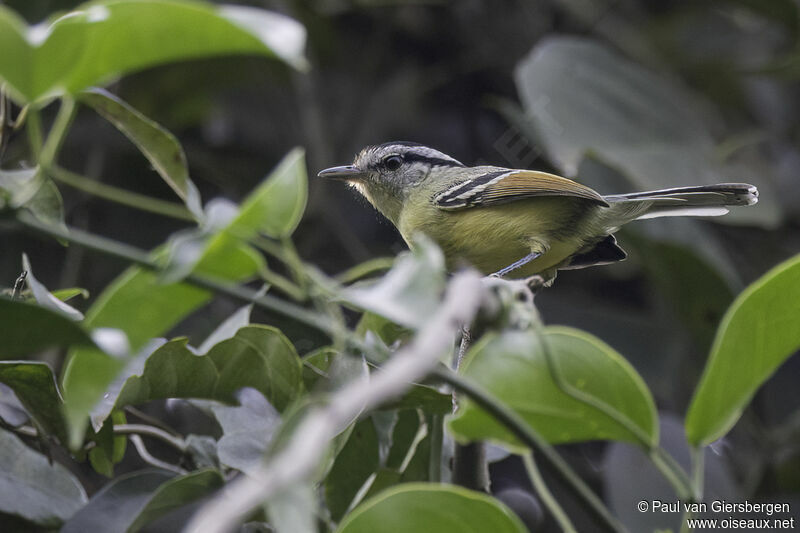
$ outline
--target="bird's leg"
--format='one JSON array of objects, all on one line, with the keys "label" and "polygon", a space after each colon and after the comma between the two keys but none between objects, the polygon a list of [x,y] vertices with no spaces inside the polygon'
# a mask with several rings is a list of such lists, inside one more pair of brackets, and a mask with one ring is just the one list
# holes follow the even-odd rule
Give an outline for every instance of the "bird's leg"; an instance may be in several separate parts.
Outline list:
[{"label": "bird's leg", "polygon": [[542,252],[534,251],[517,261],[513,263],[490,275],[490,276],[495,277],[502,277],[508,273],[519,268],[536,259],[542,255]]}]

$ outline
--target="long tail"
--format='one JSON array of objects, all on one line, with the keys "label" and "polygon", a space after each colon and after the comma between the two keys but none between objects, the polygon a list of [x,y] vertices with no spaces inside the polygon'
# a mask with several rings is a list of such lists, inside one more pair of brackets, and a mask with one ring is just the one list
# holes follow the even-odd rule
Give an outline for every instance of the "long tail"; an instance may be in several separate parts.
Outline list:
[{"label": "long tail", "polygon": [[712,185],[684,187],[625,194],[604,196],[605,201],[609,203],[616,217],[627,221],[668,216],[719,216],[728,213],[727,206],[745,206],[757,203],[758,193],[756,186],[743,183],[723,183]]}]

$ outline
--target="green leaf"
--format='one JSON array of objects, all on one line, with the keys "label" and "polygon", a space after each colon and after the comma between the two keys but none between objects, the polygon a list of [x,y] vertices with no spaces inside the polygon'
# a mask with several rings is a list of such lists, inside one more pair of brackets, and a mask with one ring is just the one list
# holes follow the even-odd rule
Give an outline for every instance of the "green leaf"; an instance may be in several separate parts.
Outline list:
[{"label": "green leaf", "polygon": [[122,461],[127,447],[127,435],[115,435],[114,430],[114,424],[126,424],[126,417],[124,412],[120,411],[115,411],[111,416],[104,420],[102,425],[99,430],[91,439],[96,445],[90,449],[88,455],[90,463],[93,469],[100,474],[110,478],[114,475],[114,465]]},{"label": "green leaf", "polygon": [[0,429],[0,512],[15,515],[45,527],[54,528],[70,517],[87,502],[86,494],[80,484],[67,469],[57,463],[52,463],[43,455],[32,450],[11,433]]},{"label": "green leaf", "polygon": [[[55,184],[37,168],[9,171],[0,170],[0,193],[4,191],[9,205],[13,208],[23,208],[28,210],[37,218],[43,222],[64,227],[63,201],[59,191]],[[0,5],[0,15],[4,7]],[[0,194],[0,201],[4,195]],[[1,207],[4,202],[0,202]]]},{"label": "green leaf", "polygon": [[20,402],[25,408],[30,416],[36,421],[36,425],[50,435],[56,436],[61,443],[67,443],[67,428],[62,412],[62,401],[56,385],[55,377],[47,364],[42,362],[26,361],[1,361],[0,366],[0,381],[12,389]]},{"label": "green leaf", "polygon": [[507,507],[497,500],[481,493],[450,485],[411,483],[397,486],[382,492],[364,503],[347,516],[336,531],[340,533],[373,533],[377,531],[384,533],[416,533],[422,531],[434,531],[438,533],[526,533],[526,529],[521,522]]},{"label": "green leaf", "polygon": [[[163,334],[190,313],[210,301],[212,294],[206,290],[184,283],[160,284],[156,273],[136,267],[127,270],[106,288],[87,313],[85,325],[95,328],[120,328],[128,337],[132,351],[136,352],[151,338]],[[65,368],[62,383],[67,415],[73,432],[71,446],[77,446],[82,434],[87,414],[92,410],[118,374],[125,366],[124,361],[112,358],[95,350],[72,350]],[[261,267],[261,257],[249,246],[237,243],[228,237],[207,248],[195,269],[198,273],[232,281],[241,281],[253,275]]]},{"label": "green leaf", "polygon": [[324,483],[325,499],[332,518],[335,522],[339,521],[348,509],[362,487],[379,466],[378,437],[373,421],[369,418],[365,418],[356,424],[346,443],[336,457]]},{"label": "green leaf", "polygon": [[[584,332],[566,327],[546,327],[540,335],[535,332],[508,332],[483,339],[470,350],[463,364],[462,373],[488,390],[491,394],[514,410],[547,440],[553,443],[578,442],[590,440],[618,440],[636,443],[647,447],[658,443],[658,427],[654,402],[644,382],[625,359],[602,341]],[[519,443],[511,433],[484,411],[468,400],[464,400],[457,413],[449,422],[449,428],[459,439],[496,441],[510,448],[519,449]],[[552,362],[562,381],[555,381],[544,346],[549,350]]]},{"label": "green leaf", "polygon": [[89,291],[84,288],[76,287],[59,289],[50,292],[51,294],[60,300],[64,302],[68,301],[80,295],[84,299],[89,299]]},{"label": "green leaf", "polygon": [[50,23],[29,27],[10,9],[0,6],[0,47],[4,52],[0,58],[0,74],[18,103],[35,102],[66,93],[74,94],[89,86],[103,83],[114,77],[145,68],[174,61],[230,54],[256,54],[276,57],[298,68],[306,66],[302,53],[305,42],[305,29],[292,19],[260,9],[235,6],[216,7],[210,3],[169,0],[111,0],[86,4]]},{"label": "green leaf", "polygon": [[104,420],[112,410],[120,409],[127,405],[135,405],[158,399],[177,398],[193,398],[215,400],[227,403],[236,403],[236,391],[250,386],[265,396],[271,404],[282,410],[302,392],[302,373],[300,360],[290,342],[276,329],[268,326],[254,325],[242,328],[231,338],[218,343],[205,355],[197,355],[186,347],[187,339],[176,339],[162,345],[146,357],[143,368],[137,364],[131,365],[121,387],[113,387],[106,392],[98,408],[92,413],[95,424]]},{"label": "green leaf", "polygon": [[10,359],[29,355],[50,347],[64,347],[73,346],[94,347],[95,343],[81,326],[61,314],[34,304],[0,298],[0,324],[3,324],[2,340],[0,344],[0,359]]},{"label": "green leaf", "polygon": [[239,238],[245,240],[253,239],[260,232],[272,237],[279,238],[291,235],[299,223],[304,211],[307,199],[307,179],[304,154],[304,150],[295,147],[242,204],[238,215],[227,229]]},{"label": "green leaf", "polygon": [[88,531],[121,532],[136,532],[154,520],[172,510],[205,497],[225,484],[220,473],[214,470],[203,470],[176,477],[171,473],[155,470],[144,470],[135,472],[116,478],[93,496],[87,505],[75,514],[61,529],[61,533],[82,533]]},{"label": "green leaf", "polygon": [[380,407],[382,409],[421,409],[429,414],[442,414],[451,413],[453,406],[452,399],[450,394],[441,393],[429,386],[414,384],[403,396]]},{"label": "green leaf", "polygon": [[175,191],[198,220],[202,219],[203,215],[199,191],[190,179],[185,154],[179,142],[172,134],[155,122],[144,116],[125,102],[105,90],[99,89],[91,89],[80,94],[79,101],[91,107],[110,122],[134,143],[168,185]]},{"label": "green leaf", "polygon": [[756,391],[790,355],[800,348],[800,257],[796,256],[775,267],[743,291],[729,308],[719,327],[709,358],[686,417],[686,431],[689,442],[697,446],[706,445],[723,436],[736,422]]},{"label": "green leaf", "polygon": [[[641,190],[748,180],[759,187],[759,208],[743,209],[721,220],[774,225],[780,220],[780,210],[769,181],[750,169],[720,164],[715,149],[715,140],[703,119],[709,112],[700,98],[669,79],[649,71],[590,39],[574,37],[553,37],[540,41],[526,58],[518,64],[515,74],[516,83],[526,114],[536,132],[536,139],[552,163],[568,176],[576,176],[582,159],[589,153],[625,174],[633,188]],[[600,191],[610,193],[629,191]]]},{"label": "green leaf", "polygon": [[27,271],[26,282],[38,304],[59,313],[72,320],[80,321],[85,317],[82,313],[59,299],[49,292],[46,287],[37,280],[33,273],[27,254],[23,254],[22,259],[23,269]]},{"label": "green leaf", "polygon": [[277,533],[318,533],[319,529],[317,523],[317,502],[318,498],[315,488],[310,482],[290,485],[268,500],[265,505],[270,521],[271,530]]},{"label": "green leaf", "polygon": [[367,282],[355,284],[345,290],[343,295],[344,299],[360,308],[382,316],[402,326],[415,329],[424,325],[438,307],[441,293],[444,289],[445,281],[444,260],[441,252],[434,243],[425,238],[418,238],[411,252],[400,254],[391,270],[376,282]]}]

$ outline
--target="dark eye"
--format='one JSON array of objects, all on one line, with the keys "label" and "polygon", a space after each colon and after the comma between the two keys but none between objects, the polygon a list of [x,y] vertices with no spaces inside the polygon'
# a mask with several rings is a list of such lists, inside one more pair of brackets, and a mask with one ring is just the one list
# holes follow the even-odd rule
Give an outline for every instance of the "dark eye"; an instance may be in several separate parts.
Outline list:
[{"label": "dark eye", "polygon": [[403,162],[402,158],[398,155],[392,155],[385,157],[382,161],[383,166],[388,170],[393,171],[398,170],[401,166]]}]

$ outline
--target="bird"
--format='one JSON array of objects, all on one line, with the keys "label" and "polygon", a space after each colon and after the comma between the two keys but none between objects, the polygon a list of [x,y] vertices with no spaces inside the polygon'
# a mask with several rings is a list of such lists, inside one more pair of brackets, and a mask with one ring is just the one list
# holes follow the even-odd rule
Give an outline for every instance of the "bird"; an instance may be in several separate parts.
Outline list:
[{"label": "bird", "polygon": [[621,194],[602,195],[587,186],[570,179],[546,172],[486,165],[468,166],[440,151],[414,142],[394,141],[365,147],[356,156],[352,164],[324,169],[318,173],[319,177],[343,181],[353,187],[396,227],[408,245],[413,248],[416,235],[423,234],[436,243],[443,252],[446,266],[451,271],[469,265],[486,275],[508,278],[536,279],[541,286],[551,286],[558,271],[613,263],[624,260],[627,255],[613,236],[620,227],[634,220],[672,216],[718,216],[726,214],[731,206],[745,206],[757,203],[758,193],[756,186],[744,183],[727,183],[681,187]]}]

